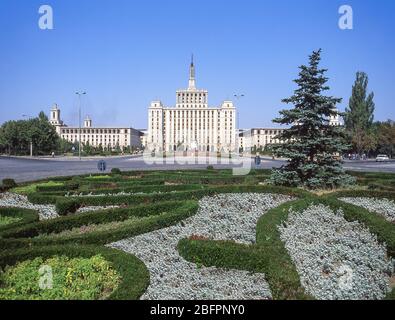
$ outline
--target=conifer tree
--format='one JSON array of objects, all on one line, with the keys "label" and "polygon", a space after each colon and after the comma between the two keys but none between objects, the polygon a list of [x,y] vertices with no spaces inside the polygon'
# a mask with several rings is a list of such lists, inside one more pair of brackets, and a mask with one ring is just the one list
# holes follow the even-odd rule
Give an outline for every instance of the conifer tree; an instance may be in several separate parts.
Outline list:
[{"label": "conifer tree", "polygon": [[325,75],[327,69],[320,69],[319,65],[321,58],[321,50],[313,52],[310,57],[308,66],[302,65],[300,69],[299,78],[294,80],[298,87],[290,98],[284,99],[282,103],[292,104],[293,108],[280,111],[280,117],[273,120],[273,122],[291,126],[276,137],[283,143],[272,145],[272,152],[278,157],[288,158],[287,164],[279,169],[274,169],[269,182],[277,185],[294,186],[302,186],[310,189],[325,188],[333,188],[352,183],[353,179],[345,173],[341,161],[338,157],[349,147],[345,142],[343,130],[340,126],[330,126],[329,117],[340,115],[335,106],[343,99],[323,95],[325,91],[329,90],[327,83],[328,79]]}]

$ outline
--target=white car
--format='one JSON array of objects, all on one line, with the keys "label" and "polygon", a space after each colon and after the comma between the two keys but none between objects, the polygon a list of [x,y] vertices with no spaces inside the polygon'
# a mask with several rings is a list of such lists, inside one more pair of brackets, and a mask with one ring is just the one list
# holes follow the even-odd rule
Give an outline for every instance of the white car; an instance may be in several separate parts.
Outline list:
[{"label": "white car", "polygon": [[386,155],[378,155],[376,158],[376,162],[381,162],[388,161],[390,160],[388,156]]}]

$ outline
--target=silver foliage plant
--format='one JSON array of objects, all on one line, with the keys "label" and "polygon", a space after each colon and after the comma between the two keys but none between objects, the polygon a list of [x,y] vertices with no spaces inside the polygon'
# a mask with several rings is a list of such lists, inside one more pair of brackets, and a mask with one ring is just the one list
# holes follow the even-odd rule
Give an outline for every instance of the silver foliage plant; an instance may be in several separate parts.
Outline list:
[{"label": "silver foliage plant", "polygon": [[393,269],[394,261],[388,258],[385,245],[379,244],[376,236],[372,235],[363,225],[357,222],[349,222],[345,219],[342,210],[335,212],[330,208],[323,205],[312,205],[303,212],[295,212],[291,210],[288,219],[283,225],[279,226],[280,236],[296,267],[301,279],[302,284],[308,293],[318,299],[333,300],[359,299],[363,300],[378,299],[383,299],[390,289],[389,284]]},{"label": "silver foliage plant", "polygon": [[340,198],[340,200],[354,205],[362,207],[373,213],[377,213],[383,216],[386,220],[390,222],[395,223],[395,203],[393,200],[372,198],[366,197],[362,197],[350,198],[344,197],[346,198]]}]

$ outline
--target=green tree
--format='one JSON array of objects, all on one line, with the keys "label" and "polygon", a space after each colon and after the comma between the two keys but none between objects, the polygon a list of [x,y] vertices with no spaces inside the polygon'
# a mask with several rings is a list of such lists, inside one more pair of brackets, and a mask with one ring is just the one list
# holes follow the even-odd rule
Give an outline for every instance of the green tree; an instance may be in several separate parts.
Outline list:
[{"label": "green tree", "polygon": [[375,152],[377,154],[385,154],[393,158],[395,155],[395,121],[391,120],[387,120],[386,122],[376,122],[374,125],[377,137],[377,144]]},{"label": "green tree", "polygon": [[74,146],[74,150],[77,150],[78,146],[78,145],[75,144],[64,139],[59,139],[58,142],[58,146],[57,148],[58,152],[62,154],[67,153],[71,153]]},{"label": "green tree", "polygon": [[22,155],[30,154],[30,144],[33,143],[34,154],[47,154],[56,150],[57,148],[59,138],[53,126],[48,121],[48,119],[42,111],[37,118],[27,120],[11,121],[5,122],[1,127],[0,135],[1,147],[4,151],[10,153],[8,154]]},{"label": "green tree", "polygon": [[374,93],[372,92],[368,94],[368,82],[369,82],[367,74],[363,72],[357,72],[355,82],[352,88],[352,94],[349,101],[349,105],[346,109],[345,118],[345,126],[346,128],[353,146],[354,151],[361,155],[363,152],[367,152],[375,148],[375,141],[373,136],[372,127],[374,116],[375,104],[373,100],[374,98]]},{"label": "green tree", "polygon": [[272,145],[271,150],[275,156],[287,158],[287,164],[279,169],[274,169],[269,181],[273,184],[291,186],[303,186],[309,188],[331,188],[351,183],[353,179],[345,174],[341,163],[335,155],[341,154],[348,149],[342,128],[329,125],[329,117],[338,115],[335,105],[341,102],[341,99],[323,95],[323,91],[330,90],[326,83],[329,79],[324,76],[327,70],[318,68],[321,58],[321,50],[313,52],[309,60],[309,65],[300,67],[299,79],[294,80],[298,87],[290,98],[284,99],[282,103],[292,104],[293,108],[280,111],[281,117],[272,120],[276,123],[292,126],[276,137],[283,143]]},{"label": "green tree", "polygon": [[30,138],[33,142],[33,146],[34,154],[38,155],[43,154],[48,154],[54,152],[58,149],[59,137],[55,129],[48,121],[48,119],[45,114],[41,112],[38,118],[31,120],[31,126],[29,132]]}]

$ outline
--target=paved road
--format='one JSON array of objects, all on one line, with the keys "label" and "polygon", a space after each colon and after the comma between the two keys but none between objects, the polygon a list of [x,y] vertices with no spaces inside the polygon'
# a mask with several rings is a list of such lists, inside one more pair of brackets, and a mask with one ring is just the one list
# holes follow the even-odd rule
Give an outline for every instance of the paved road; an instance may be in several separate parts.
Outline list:
[{"label": "paved road", "polygon": [[[98,173],[97,164],[99,158],[88,158],[81,161],[73,158],[37,159],[22,158],[0,157],[0,180],[7,178],[12,178],[18,182],[31,181],[56,176],[61,176],[91,173]],[[105,158],[107,165],[107,172],[113,168],[118,168],[122,170],[166,170],[189,169],[202,169],[206,168],[208,164],[213,164],[215,168],[234,168],[242,166],[246,168],[254,165],[245,158],[243,164],[237,163],[229,163],[229,160],[223,158],[219,164],[217,158],[210,158],[209,161],[197,161],[194,158],[166,159],[164,164],[163,160],[152,163],[152,159],[147,160],[140,156],[125,156],[123,157],[117,157]],[[379,172],[395,172],[395,161],[386,163],[377,163],[373,161],[359,161],[351,162],[347,161],[344,165],[347,170]],[[261,164],[261,168],[268,169],[275,167],[280,167],[285,161],[264,159]]]}]

